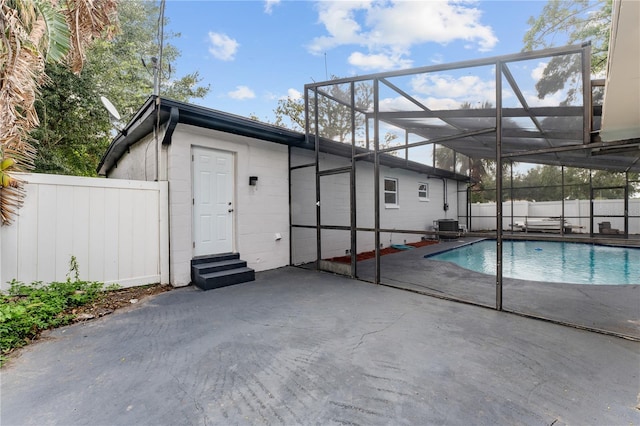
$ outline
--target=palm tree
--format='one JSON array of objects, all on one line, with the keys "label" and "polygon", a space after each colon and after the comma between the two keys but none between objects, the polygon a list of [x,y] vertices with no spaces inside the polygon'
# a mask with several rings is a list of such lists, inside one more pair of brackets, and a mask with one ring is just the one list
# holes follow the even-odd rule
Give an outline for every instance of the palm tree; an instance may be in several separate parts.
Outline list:
[{"label": "palm tree", "polygon": [[23,182],[11,173],[33,170],[36,149],[30,142],[29,134],[39,123],[34,104],[42,84],[46,83],[45,65],[47,61],[66,62],[74,72],[80,72],[84,61],[85,47],[96,37],[113,35],[115,29],[117,0],[0,0],[0,221],[4,224],[10,223],[23,202],[24,196]]}]

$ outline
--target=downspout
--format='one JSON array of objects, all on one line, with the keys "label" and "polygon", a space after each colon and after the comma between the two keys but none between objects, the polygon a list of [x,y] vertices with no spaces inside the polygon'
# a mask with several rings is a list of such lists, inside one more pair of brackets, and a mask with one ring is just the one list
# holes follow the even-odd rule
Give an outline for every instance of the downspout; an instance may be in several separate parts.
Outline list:
[{"label": "downspout", "polygon": [[445,219],[446,217],[446,213],[449,209],[447,193],[447,179],[443,177],[427,176],[427,179],[438,179],[442,180],[443,184],[443,210],[445,213]]},{"label": "downspout", "polygon": [[[171,142],[172,136],[178,123],[179,119],[179,109],[176,107],[172,107],[170,112],[170,116],[165,133],[162,140],[162,145],[169,145]],[[158,110],[158,115],[160,112]]]},{"label": "downspout", "polygon": [[[162,158],[163,148],[171,143],[173,133],[179,121],[179,109],[175,107],[171,108],[169,120],[164,134],[161,143],[157,143],[157,163],[156,167],[157,175],[157,181],[167,181],[168,210],[167,214],[168,240],[168,267],[169,281],[172,285],[171,266],[172,261],[171,250],[171,193],[168,180],[168,163],[165,156],[164,162]],[[156,138],[159,137],[160,110],[160,99],[158,98],[157,110],[158,124],[156,131]],[[163,167],[162,173],[160,173],[160,168]]]},{"label": "downspout", "polygon": [[443,210],[445,213],[445,219],[447,216],[447,212],[449,209],[448,201],[447,188],[447,179],[443,177],[439,179],[441,179],[443,183]]}]

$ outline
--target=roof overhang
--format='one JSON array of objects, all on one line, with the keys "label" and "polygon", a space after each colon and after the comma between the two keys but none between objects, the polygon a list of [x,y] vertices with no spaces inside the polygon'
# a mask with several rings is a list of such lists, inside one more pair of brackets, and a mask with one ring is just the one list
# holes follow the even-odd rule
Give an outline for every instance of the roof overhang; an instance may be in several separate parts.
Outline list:
[{"label": "roof overhang", "polygon": [[602,126],[599,135],[602,142],[606,143],[627,140],[631,150],[635,144],[635,151],[640,151],[640,3],[636,0],[615,0],[613,4],[611,33],[609,45],[608,67],[606,76]]},{"label": "roof overhang", "polygon": [[100,175],[106,175],[117,163],[130,147],[154,131],[157,127],[166,128],[163,138],[162,143],[167,144],[171,143],[171,137],[176,127],[180,123],[234,134],[287,145],[305,147],[306,143],[304,134],[243,117],[195,105],[163,98],[151,96],[142,106],[122,131],[115,137],[102,158],[97,170]]}]

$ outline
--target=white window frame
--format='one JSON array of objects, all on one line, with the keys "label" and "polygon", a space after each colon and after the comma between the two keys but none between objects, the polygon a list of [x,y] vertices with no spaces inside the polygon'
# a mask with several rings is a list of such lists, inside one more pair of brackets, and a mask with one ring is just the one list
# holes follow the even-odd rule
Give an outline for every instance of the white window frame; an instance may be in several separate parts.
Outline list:
[{"label": "white window frame", "polygon": [[[384,177],[383,184],[383,199],[385,203],[385,208],[391,209],[395,208],[399,208],[399,182],[398,178]],[[395,184],[395,191],[391,191],[386,189],[386,181],[393,181]],[[395,194],[395,203],[387,203],[386,201],[387,197],[385,196],[388,194]]]},{"label": "white window frame", "polygon": [[[419,201],[424,202],[426,202],[430,201],[429,196],[429,184],[426,182],[418,182],[418,197]],[[421,190],[422,185],[426,186],[426,190]],[[425,192],[426,194],[425,196],[421,195],[422,192]]]}]

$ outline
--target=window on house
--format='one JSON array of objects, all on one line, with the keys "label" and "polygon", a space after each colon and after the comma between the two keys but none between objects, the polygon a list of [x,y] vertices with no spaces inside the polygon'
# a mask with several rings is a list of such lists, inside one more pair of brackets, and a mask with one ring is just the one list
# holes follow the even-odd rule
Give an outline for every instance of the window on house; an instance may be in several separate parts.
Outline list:
[{"label": "window on house", "polygon": [[398,180],[394,178],[384,178],[384,197],[385,207],[389,208],[398,207]]},{"label": "window on house", "polygon": [[418,197],[420,201],[429,201],[429,187],[428,183],[419,182],[418,185]]}]

